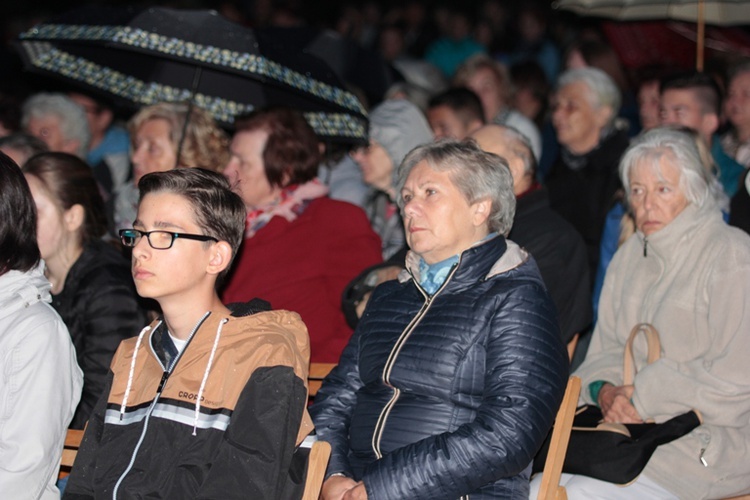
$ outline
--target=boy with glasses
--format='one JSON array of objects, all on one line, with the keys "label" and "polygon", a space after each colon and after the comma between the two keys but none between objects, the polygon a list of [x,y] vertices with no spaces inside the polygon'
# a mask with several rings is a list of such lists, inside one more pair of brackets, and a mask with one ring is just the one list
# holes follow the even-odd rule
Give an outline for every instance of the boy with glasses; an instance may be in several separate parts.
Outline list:
[{"label": "boy with glasses", "polygon": [[248,315],[238,317],[220,302],[215,285],[227,274],[244,234],[245,206],[222,175],[199,169],[179,169],[145,175],[139,183],[140,201],[133,229],[119,231],[123,245],[132,248],[132,272],[139,295],[157,300],[163,314],[135,338],[122,342],[112,362],[109,386],[92,414],[64,498],[293,498],[301,495],[305,459],[295,451],[313,428],[306,410],[306,385],[309,348],[306,328],[295,312],[262,310],[253,301],[243,308]]}]

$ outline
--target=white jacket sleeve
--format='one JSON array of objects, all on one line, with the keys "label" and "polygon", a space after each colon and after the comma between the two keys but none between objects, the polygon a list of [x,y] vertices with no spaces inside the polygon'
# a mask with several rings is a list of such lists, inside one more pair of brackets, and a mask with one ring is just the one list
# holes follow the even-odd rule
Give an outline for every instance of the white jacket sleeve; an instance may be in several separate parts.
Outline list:
[{"label": "white jacket sleeve", "polygon": [[82,387],[82,373],[76,362],[75,353],[67,329],[62,321],[47,304],[37,303],[29,306],[22,320],[3,331],[0,389],[0,490],[3,498],[22,499],[59,499],[59,492],[55,486],[65,434],[79,400]]}]

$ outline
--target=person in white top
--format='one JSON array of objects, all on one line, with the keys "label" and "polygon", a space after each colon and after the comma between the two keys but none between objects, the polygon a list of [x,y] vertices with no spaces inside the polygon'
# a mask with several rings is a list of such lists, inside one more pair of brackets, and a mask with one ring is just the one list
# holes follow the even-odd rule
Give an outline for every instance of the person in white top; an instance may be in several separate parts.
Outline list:
[{"label": "person in white top", "polygon": [[56,483],[65,434],[81,395],[83,378],[67,328],[59,316],[50,305],[50,284],[42,272],[43,267],[36,239],[36,212],[30,190],[18,166],[5,154],[0,153],[0,365],[4,373],[0,379],[0,489],[3,499],[59,500],[60,496]]}]

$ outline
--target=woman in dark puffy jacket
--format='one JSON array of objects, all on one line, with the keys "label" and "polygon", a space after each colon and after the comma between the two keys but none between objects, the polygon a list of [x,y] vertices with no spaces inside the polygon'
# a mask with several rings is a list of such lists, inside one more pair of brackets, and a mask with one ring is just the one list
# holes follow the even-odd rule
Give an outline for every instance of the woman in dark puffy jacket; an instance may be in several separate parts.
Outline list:
[{"label": "woman in dark puffy jacket", "polygon": [[528,498],[531,461],[548,432],[562,396],[568,373],[568,360],[558,332],[556,313],[532,257],[506,237],[516,209],[508,163],[468,142],[446,141],[422,146],[409,153],[400,168],[397,193],[410,250],[400,278],[377,287],[339,363],[324,383],[311,410],[319,438],[332,443],[332,455],[323,489],[324,499],[385,499]]},{"label": "woman in dark puffy jacket", "polygon": [[37,236],[46,276],[52,284],[52,304],[69,329],[76,352],[77,360],[84,374],[83,392],[70,427],[82,430],[103,389],[111,360],[120,342],[124,339],[138,334],[146,319],[144,310],[140,307],[130,271],[130,264],[115,247],[99,239],[106,233],[107,225],[104,204],[90,167],[77,157],[64,153],[43,153],[30,158],[22,168],[29,184],[38,213]]}]

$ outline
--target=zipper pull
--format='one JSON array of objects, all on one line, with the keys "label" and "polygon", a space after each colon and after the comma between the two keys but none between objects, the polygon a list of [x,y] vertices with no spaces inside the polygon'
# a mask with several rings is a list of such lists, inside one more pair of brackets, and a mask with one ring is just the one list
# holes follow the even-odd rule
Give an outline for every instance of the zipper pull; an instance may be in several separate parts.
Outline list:
[{"label": "zipper pull", "polygon": [[643,257],[647,257],[647,239],[644,235],[643,253]]},{"label": "zipper pull", "polygon": [[704,457],[705,448],[701,448],[699,458],[699,460],[704,467],[708,467],[708,464]]},{"label": "zipper pull", "polygon": [[161,393],[166,382],[169,376],[169,372],[168,371],[164,371],[158,387],[157,390],[157,394],[161,394]]}]

